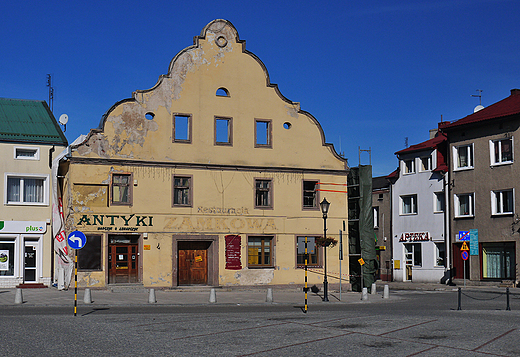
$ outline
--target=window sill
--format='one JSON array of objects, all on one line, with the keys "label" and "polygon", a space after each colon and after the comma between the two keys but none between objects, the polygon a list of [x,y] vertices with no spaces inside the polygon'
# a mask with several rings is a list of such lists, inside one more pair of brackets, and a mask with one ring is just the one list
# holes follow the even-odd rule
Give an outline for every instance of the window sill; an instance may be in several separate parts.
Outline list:
[{"label": "window sill", "polygon": [[454,170],[454,172],[463,171],[473,170],[475,168],[473,167],[461,167],[459,168],[454,168],[453,172]]},{"label": "window sill", "polygon": [[406,173],[403,173],[403,175],[412,175],[416,173],[417,172],[410,172]]},{"label": "window sill", "polygon": [[454,219],[461,219],[470,218],[474,218],[474,215],[463,215],[461,216],[455,216]]},{"label": "window sill", "polygon": [[508,165],[512,165],[513,163],[513,161],[505,161],[507,162],[492,163],[490,166],[491,168],[501,166]]},{"label": "window sill", "polygon": [[49,206],[49,204],[47,203],[38,203],[26,202],[28,203],[22,202],[6,202],[5,205],[8,206],[39,206],[43,207],[44,206]]},{"label": "window sill", "polygon": [[254,209],[263,210],[273,210],[273,207],[269,206],[255,206]]},{"label": "window sill", "polygon": [[419,214],[417,213],[401,213],[400,216],[413,216]]},{"label": "window sill", "polygon": [[494,213],[493,212],[492,217],[496,217],[513,216],[514,214],[514,212],[507,212],[503,213]]},{"label": "window sill", "polygon": [[435,211],[432,213],[437,214],[441,214],[445,212],[443,211]]},{"label": "window sill", "polygon": [[246,268],[251,269],[274,269],[274,266],[249,266]]}]

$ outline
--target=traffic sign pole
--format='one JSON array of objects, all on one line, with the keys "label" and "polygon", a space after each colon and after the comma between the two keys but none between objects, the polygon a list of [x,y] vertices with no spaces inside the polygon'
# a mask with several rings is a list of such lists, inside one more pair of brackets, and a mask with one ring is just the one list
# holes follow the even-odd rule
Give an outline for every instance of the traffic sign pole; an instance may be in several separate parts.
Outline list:
[{"label": "traffic sign pole", "polygon": [[74,310],[74,316],[78,315],[77,314],[77,252],[75,249],[75,293]]},{"label": "traffic sign pole", "polygon": [[74,249],[75,255],[75,288],[74,311],[74,316],[78,315],[77,314],[77,250],[83,248],[87,241],[87,239],[84,233],[80,231],[72,231],[68,236],[67,242],[72,249]]}]

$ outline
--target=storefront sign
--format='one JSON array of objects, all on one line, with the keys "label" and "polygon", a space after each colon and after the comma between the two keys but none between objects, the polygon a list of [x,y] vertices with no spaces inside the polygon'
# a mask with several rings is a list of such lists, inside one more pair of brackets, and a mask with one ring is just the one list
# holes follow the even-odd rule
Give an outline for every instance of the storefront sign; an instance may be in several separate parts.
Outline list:
[{"label": "storefront sign", "polygon": [[153,216],[141,216],[133,214],[129,215],[82,215],[77,224],[79,226],[96,226],[97,230],[110,231],[137,231],[139,227],[149,227],[153,226]]},{"label": "storefront sign", "polygon": [[470,255],[473,255],[478,256],[479,254],[478,235],[478,229],[471,229],[470,232]]},{"label": "storefront sign", "polygon": [[402,233],[399,242],[411,242],[426,241],[430,241],[431,239],[429,232],[419,232],[415,233]]},{"label": "storefront sign", "polygon": [[226,251],[225,249],[226,264],[225,269],[232,270],[238,270],[242,269],[241,262],[241,236],[237,235],[227,235],[225,237]]},{"label": "storefront sign", "polygon": [[35,221],[0,221],[0,233],[27,233],[42,234],[46,233],[47,227],[46,222],[42,221],[43,222]]},{"label": "storefront sign", "polygon": [[249,214],[248,209],[244,207],[240,208],[232,208],[210,207],[205,207],[199,206],[197,212],[197,213],[208,214],[229,215],[247,215]]},{"label": "storefront sign", "polygon": [[151,245],[143,245],[143,249],[146,250],[151,250]]},{"label": "storefront sign", "polygon": [[272,232],[277,230],[274,218],[248,218],[236,217],[232,218],[228,217],[203,217],[185,216],[183,217],[167,217],[164,228],[165,232],[169,230],[195,232],[206,231],[229,232],[260,231],[264,232],[268,231]]}]

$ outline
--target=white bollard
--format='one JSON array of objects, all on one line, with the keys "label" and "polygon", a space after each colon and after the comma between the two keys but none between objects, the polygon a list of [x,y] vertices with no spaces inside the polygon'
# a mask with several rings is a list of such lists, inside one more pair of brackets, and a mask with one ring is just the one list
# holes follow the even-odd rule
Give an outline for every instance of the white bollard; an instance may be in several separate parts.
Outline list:
[{"label": "white bollard", "polygon": [[23,302],[23,296],[21,287],[16,289],[15,300],[15,304],[22,304]]},{"label": "white bollard", "polygon": [[362,290],[362,300],[364,301],[368,300],[368,290],[365,286]]},{"label": "white bollard", "polygon": [[92,303],[91,292],[90,288],[86,288],[84,292],[84,298],[83,300],[85,304],[90,304]]},{"label": "white bollard", "polygon": [[155,304],[157,302],[155,293],[155,289],[151,288],[149,291],[149,294],[148,303]]},{"label": "white bollard", "polygon": [[216,292],[214,288],[212,288],[210,292],[209,302],[211,303],[215,303],[217,302],[216,297]]},{"label": "white bollard", "polygon": [[376,283],[372,283],[371,288],[371,295],[375,295],[377,294]]},{"label": "white bollard", "polygon": [[269,288],[267,289],[266,302],[273,302],[273,293],[272,288]]},{"label": "white bollard", "polygon": [[384,288],[383,299],[388,299],[389,297],[389,287],[388,285],[384,285]]}]

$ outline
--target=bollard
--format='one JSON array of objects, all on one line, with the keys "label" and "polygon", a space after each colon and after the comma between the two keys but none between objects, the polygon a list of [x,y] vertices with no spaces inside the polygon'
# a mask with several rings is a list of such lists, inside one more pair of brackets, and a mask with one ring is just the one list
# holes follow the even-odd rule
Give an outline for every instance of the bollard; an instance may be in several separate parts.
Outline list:
[{"label": "bollard", "polygon": [[362,290],[362,300],[364,301],[368,300],[368,290],[365,286]]},{"label": "bollard", "polygon": [[389,287],[388,285],[384,285],[383,299],[388,299],[389,297]]},{"label": "bollard", "polygon": [[92,303],[91,292],[90,288],[86,288],[84,292],[84,298],[83,300],[85,304],[90,304]]},{"label": "bollard", "polygon": [[457,310],[461,310],[461,289],[459,286],[458,291],[458,306]]},{"label": "bollard", "polygon": [[510,297],[509,293],[510,295],[509,287],[507,287],[506,290],[507,304],[506,311],[511,311],[510,304]]},{"label": "bollard", "polygon": [[217,302],[216,297],[216,292],[214,288],[212,288],[210,292],[209,302],[211,303],[215,303]]},{"label": "bollard", "polygon": [[157,302],[155,293],[155,289],[151,288],[149,291],[149,294],[148,303],[155,304]]},{"label": "bollard", "polygon": [[17,288],[16,291],[15,300],[15,304],[22,304],[23,302],[23,297],[22,290],[21,288]]},{"label": "bollard", "polygon": [[377,294],[376,283],[372,283],[371,288],[371,295],[375,295]]},{"label": "bollard", "polygon": [[273,300],[273,293],[272,288],[269,288],[267,289],[266,302],[271,302],[272,304]]}]

